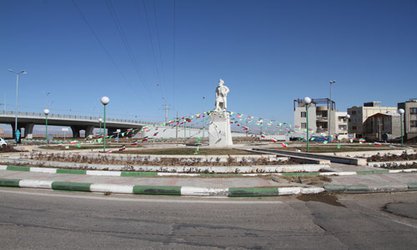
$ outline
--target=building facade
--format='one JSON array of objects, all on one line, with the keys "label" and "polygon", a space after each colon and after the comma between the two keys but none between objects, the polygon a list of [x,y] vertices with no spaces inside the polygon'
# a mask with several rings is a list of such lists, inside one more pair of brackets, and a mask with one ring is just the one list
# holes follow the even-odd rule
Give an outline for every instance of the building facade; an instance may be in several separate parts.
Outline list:
[{"label": "building facade", "polygon": [[[320,98],[316,99],[312,99],[312,101],[308,108],[308,127],[312,133],[328,133],[328,128],[330,124],[331,134],[335,134],[337,126],[336,123],[336,107],[335,102],[327,98]],[[306,105],[302,99],[295,99],[294,102],[294,126],[295,130],[301,131],[305,131],[307,126],[306,111]],[[330,117],[330,123],[329,120],[329,115]]]},{"label": "building facade", "polygon": [[404,133],[405,140],[412,140],[412,139],[416,140],[417,136],[417,99],[410,99],[409,101],[398,103],[398,109],[404,109],[405,113],[404,114],[404,119],[403,123]]},{"label": "building facade", "polygon": [[397,112],[397,107],[385,107],[381,106],[381,103],[377,101],[368,102],[361,106],[355,106],[348,108],[347,112],[350,117],[348,125],[348,134],[355,134],[355,138],[362,138],[364,134],[364,130],[363,127],[364,123],[369,117],[379,113],[383,114]]},{"label": "building facade", "polygon": [[363,125],[363,132],[362,137],[369,141],[388,141],[395,140],[399,139],[401,135],[400,115],[396,111],[394,112],[378,113],[371,116],[366,119]]}]

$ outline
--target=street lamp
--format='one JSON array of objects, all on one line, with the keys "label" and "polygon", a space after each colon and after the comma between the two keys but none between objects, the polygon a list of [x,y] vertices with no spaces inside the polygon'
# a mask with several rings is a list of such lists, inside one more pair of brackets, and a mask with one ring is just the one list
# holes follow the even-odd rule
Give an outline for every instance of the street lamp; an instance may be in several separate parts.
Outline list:
[{"label": "street lamp", "polygon": [[309,120],[308,111],[309,105],[311,102],[312,101],[310,97],[305,97],[304,100],[305,105],[306,109],[306,132],[307,148],[307,152],[309,152]]},{"label": "street lamp", "polygon": [[103,118],[103,152],[105,152],[106,148],[106,116],[106,106],[110,101],[109,97],[105,96],[104,95],[101,99],[101,103],[103,104],[104,113]]},{"label": "street lamp", "polygon": [[399,111],[398,112],[400,115],[400,120],[401,136],[401,146],[403,146],[404,145],[403,138],[404,137],[403,132],[403,122],[405,110],[401,108],[397,110]]},{"label": "street lamp", "polygon": [[19,71],[21,72],[17,72],[11,69],[8,69],[8,71],[9,71],[16,74],[16,99],[15,116],[15,139],[16,143],[19,143],[20,135],[21,135],[19,129],[18,131],[18,126],[17,122],[18,118],[18,90],[20,75],[28,74],[27,73],[27,72],[23,70]]},{"label": "street lamp", "polygon": [[99,130],[99,134],[103,135],[101,134],[103,134],[102,128],[102,124],[103,120],[104,119],[100,118],[97,120],[99,121],[99,125],[100,129]]},{"label": "street lamp", "polygon": [[46,143],[48,143],[48,115],[50,111],[48,110],[50,109],[44,109],[45,119],[45,124],[46,128],[45,137]]},{"label": "street lamp", "polygon": [[330,82],[329,80],[329,96],[330,102],[329,106],[328,119],[328,130],[329,142],[331,142],[331,117],[332,105],[333,107],[332,102],[332,88],[331,90],[332,84],[335,84],[336,82],[335,80],[331,80]]}]

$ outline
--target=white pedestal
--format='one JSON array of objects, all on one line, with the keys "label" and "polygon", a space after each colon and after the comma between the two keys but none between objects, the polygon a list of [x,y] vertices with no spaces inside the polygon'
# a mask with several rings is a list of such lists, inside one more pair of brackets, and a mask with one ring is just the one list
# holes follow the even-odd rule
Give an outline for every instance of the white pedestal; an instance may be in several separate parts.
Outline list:
[{"label": "white pedestal", "polygon": [[230,123],[230,117],[228,112],[222,111],[214,111],[210,113],[209,137],[209,147],[229,147],[233,145]]}]

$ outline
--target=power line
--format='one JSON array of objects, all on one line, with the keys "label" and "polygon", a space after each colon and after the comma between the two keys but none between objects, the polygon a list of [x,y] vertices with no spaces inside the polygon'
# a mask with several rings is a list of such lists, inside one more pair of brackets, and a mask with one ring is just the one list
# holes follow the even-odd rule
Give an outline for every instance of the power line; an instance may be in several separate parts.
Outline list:
[{"label": "power line", "polygon": [[[157,61],[157,58],[156,54],[155,49],[153,38],[151,30],[151,27],[149,19],[148,10],[146,6],[146,4],[144,0],[142,0],[142,4],[144,9],[145,18],[147,26],[148,34],[151,47],[151,52],[152,52],[154,67],[155,71],[159,84],[162,84],[160,73]],[[162,88],[161,89],[162,97],[164,96]]]},{"label": "power line", "polygon": [[118,32],[118,34],[126,51],[133,68],[138,78],[145,90],[149,93],[149,89],[147,87],[143,82],[141,79],[141,73],[139,72],[137,60],[129,43],[126,35],[123,29],[119,19],[116,11],[113,5],[111,0],[106,0],[106,5],[108,9]]},{"label": "power line", "polygon": [[75,8],[76,8],[82,19],[87,26],[89,30],[92,34],[111,62],[116,70],[119,72],[123,79],[127,82],[129,82],[126,77],[120,69],[116,62],[110,53],[104,45],[103,43],[86,17],[83,12],[78,5],[75,0],[72,0],[72,2]]}]

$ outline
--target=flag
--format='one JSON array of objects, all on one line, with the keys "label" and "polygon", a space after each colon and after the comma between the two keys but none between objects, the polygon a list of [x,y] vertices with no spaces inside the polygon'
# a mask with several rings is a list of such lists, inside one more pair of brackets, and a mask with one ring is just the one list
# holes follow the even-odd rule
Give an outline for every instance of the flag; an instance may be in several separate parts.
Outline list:
[{"label": "flag", "polygon": [[281,145],[282,147],[287,148],[288,146],[288,144],[286,143],[281,143]]}]

